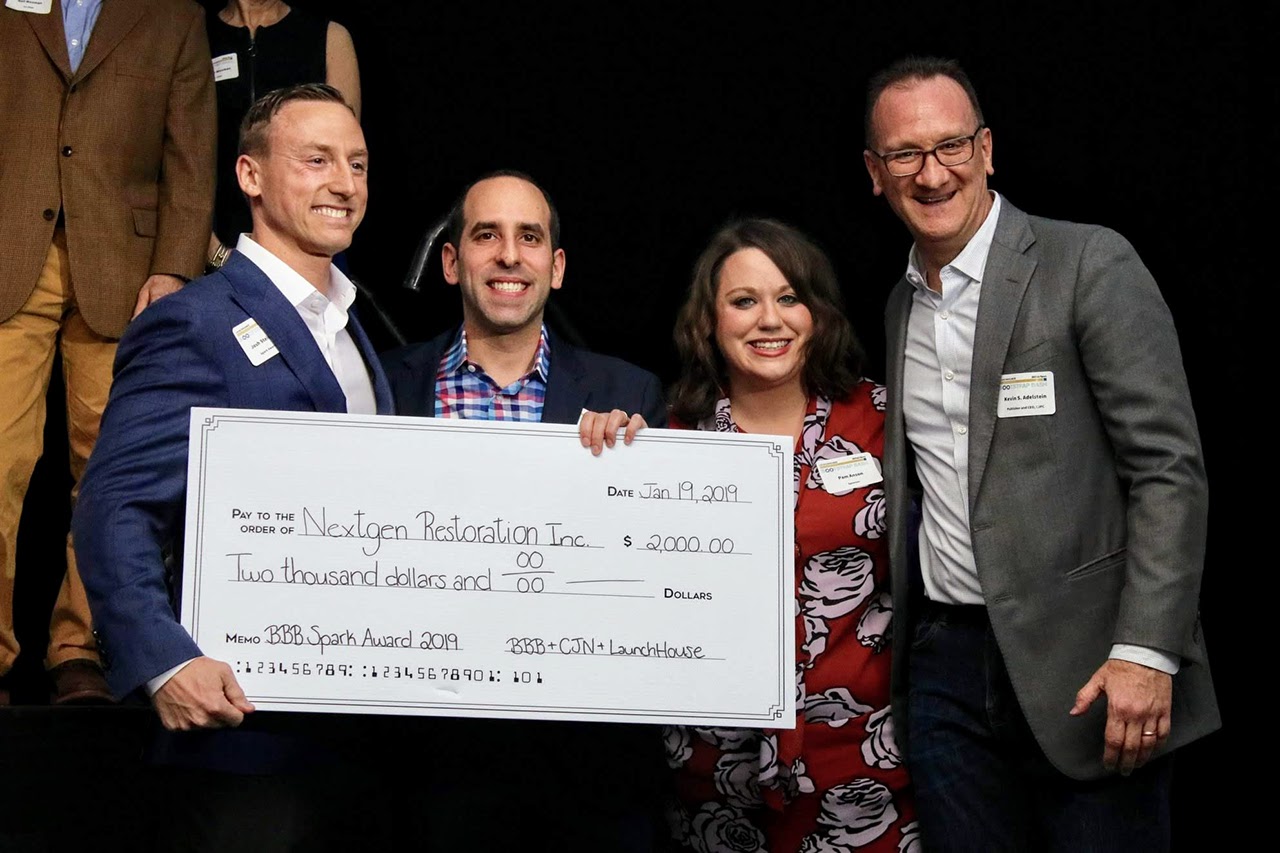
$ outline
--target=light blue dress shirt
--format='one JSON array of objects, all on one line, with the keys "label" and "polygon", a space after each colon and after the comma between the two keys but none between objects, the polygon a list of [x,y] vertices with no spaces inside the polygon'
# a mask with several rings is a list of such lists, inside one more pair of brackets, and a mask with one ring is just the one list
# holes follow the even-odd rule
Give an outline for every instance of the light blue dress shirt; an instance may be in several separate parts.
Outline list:
[{"label": "light blue dress shirt", "polygon": [[83,58],[85,48],[100,14],[103,0],[61,0],[64,28],[71,69],[73,73],[77,70]]}]

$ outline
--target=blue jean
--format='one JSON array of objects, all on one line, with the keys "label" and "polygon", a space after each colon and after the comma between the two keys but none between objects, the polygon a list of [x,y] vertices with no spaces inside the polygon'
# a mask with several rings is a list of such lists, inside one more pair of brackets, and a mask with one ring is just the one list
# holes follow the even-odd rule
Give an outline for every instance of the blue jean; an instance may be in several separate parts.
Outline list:
[{"label": "blue jean", "polygon": [[909,663],[908,764],[916,790],[918,817],[925,849],[935,851],[1167,851],[1170,846],[1169,794],[1172,771],[1172,755],[1152,762],[1127,777],[1113,776],[1081,783],[1056,771],[1041,751],[1020,709],[984,607],[949,606],[926,603],[915,622]]}]

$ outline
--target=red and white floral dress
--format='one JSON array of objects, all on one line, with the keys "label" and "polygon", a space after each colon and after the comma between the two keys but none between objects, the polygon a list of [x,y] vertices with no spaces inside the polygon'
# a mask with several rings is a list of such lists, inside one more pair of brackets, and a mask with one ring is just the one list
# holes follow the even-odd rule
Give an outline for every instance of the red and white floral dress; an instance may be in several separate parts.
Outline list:
[{"label": "red and white floral dress", "polygon": [[[856,850],[918,853],[921,849],[908,776],[894,739],[890,708],[890,623],[892,618],[883,483],[856,488],[823,482],[819,462],[864,452],[882,459],[885,388],[863,380],[844,401],[811,398],[795,453],[795,563],[797,639],[797,724],[794,730],[725,729],[676,726],[665,728],[667,762],[674,772],[676,797],[668,814],[673,836],[688,849],[702,853],[845,853]],[[720,400],[714,415],[697,425],[704,430],[735,431],[728,399]]]}]

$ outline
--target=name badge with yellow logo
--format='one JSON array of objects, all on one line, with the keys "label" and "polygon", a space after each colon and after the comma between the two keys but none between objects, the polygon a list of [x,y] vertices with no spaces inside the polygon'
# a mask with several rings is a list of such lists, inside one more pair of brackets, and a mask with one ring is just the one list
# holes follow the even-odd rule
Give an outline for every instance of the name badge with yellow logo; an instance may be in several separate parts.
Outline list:
[{"label": "name badge with yellow logo", "polygon": [[882,482],[883,478],[878,462],[870,452],[863,452],[817,462],[816,467],[820,475],[823,489],[832,495],[841,496],[854,490]]},{"label": "name badge with yellow logo", "polygon": [[1051,370],[1001,375],[997,412],[997,417],[1004,418],[1053,415],[1056,411],[1056,401],[1054,387],[1054,377]]}]

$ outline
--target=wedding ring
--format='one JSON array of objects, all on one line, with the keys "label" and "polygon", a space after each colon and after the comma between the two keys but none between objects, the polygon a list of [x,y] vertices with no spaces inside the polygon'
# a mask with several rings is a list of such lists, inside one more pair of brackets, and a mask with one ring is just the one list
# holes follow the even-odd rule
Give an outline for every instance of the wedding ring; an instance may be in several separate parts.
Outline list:
[{"label": "wedding ring", "polygon": [[1142,737],[1156,737],[1158,732],[1153,731],[1142,731]]}]

